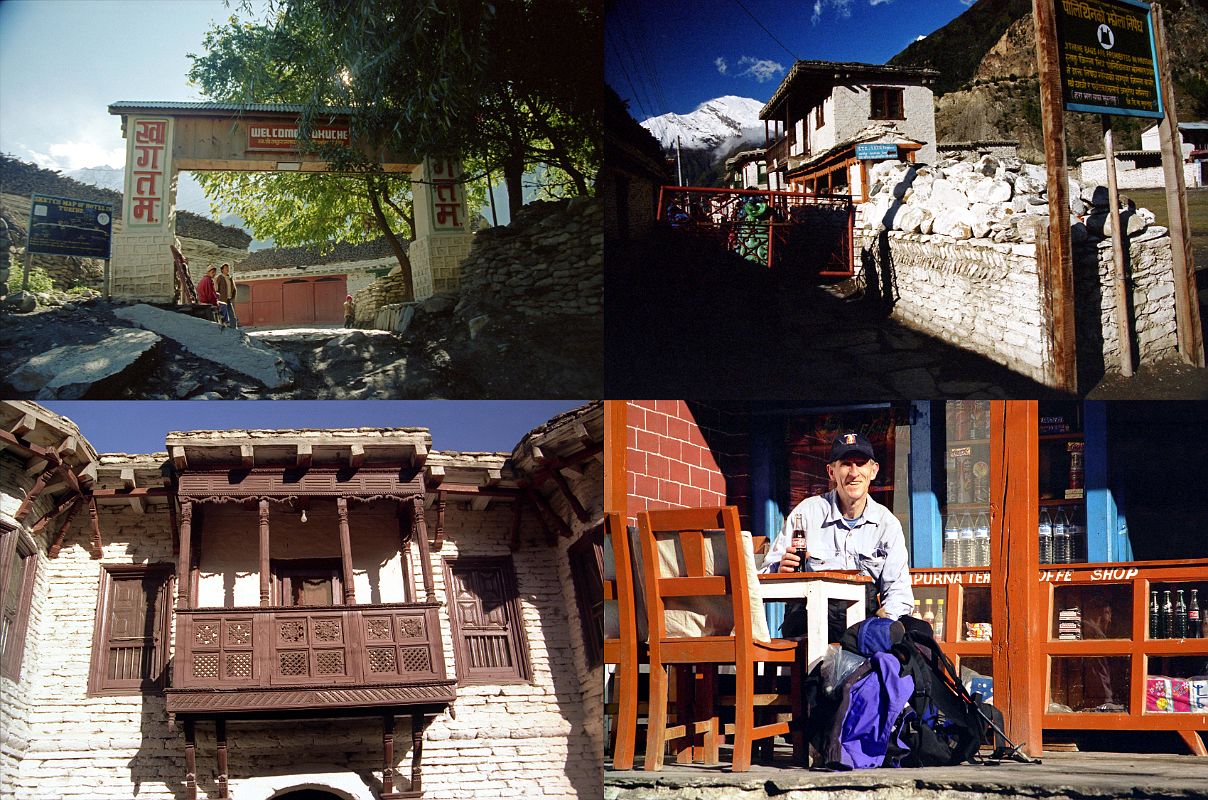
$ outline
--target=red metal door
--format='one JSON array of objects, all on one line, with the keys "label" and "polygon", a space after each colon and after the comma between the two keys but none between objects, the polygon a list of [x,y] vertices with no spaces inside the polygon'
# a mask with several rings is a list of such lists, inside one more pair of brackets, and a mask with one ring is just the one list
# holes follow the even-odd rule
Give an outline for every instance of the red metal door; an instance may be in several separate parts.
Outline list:
[{"label": "red metal door", "polygon": [[319,322],[328,322],[343,323],[343,302],[346,295],[346,276],[341,275],[319,277],[314,284],[314,321]]},{"label": "red metal door", "polygon": [[315,319],[314,286],[312,281],[301,279],[292,279],[285,281],[282,285],[282,315],[284,324],[312,323]]},{"label": "red metal door", "polygon": [[251,319],[243,323],[257,326],[269,326],[282,324],[282,311],[281,281],[258,281],[250,284],[251,288]]}]

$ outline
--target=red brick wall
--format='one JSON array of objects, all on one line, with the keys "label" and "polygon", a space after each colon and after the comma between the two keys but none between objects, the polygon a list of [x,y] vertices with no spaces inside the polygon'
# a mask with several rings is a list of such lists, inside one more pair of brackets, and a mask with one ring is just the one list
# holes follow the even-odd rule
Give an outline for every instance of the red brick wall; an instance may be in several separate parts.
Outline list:
[{"label": "red brick wall", "polygon": [[642,510],[720,505],[726,502],[725,481],[716,456],[711,450],[692,412],[683,400],[660,400],[656,401],[630,401],[627,405],[627,433],[626,466],[628,486],[627,509],[631,522],[636,521],[636,514]]},{"label": "red brick wall", "polygon": [[628,514],[632,523],[640,510],[733,504],[738,506],[744,526],[749,526],[750,487],[749,482],[749,448],[744,422],[734,414],[697,403],[676,400],[630,401],[627,405],[627,448]]}]

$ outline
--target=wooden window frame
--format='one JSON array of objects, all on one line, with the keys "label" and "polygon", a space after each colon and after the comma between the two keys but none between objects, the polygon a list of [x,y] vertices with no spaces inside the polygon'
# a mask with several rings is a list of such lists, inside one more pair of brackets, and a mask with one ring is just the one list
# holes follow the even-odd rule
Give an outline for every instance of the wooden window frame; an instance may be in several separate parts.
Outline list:
[{"label": "wooden window frame", "polygon": [[[886,86],[874,86],[869,88],[870,104],[870,119],[881,120],[905,120],[904,97],[904,87]],[[878,115],[877,110],[878,105],[877,100],[878,95],[882,97],[884,106],[882,115]],[[894,108],[890,98],[896,96],[898,107]],[[892,113],[896,110],[898,112],[896,116]]]},{"label": "wooden window frame", "polygon": [[[459,556],[442,560],[457,671],[458,685],[490,685],[527,684],[532,682],[532,668],[519,600],[513,559],[510,555],[502,556]],[[471,671],[465,636],[461,633],[454,591],[455,583],[453,573],[458,567],[473,570],[493,569],[499,571],[503,590],[507,598],[504,606],[509,625],[508,645],[512,650],[513,667],[507,670],[499,669],[492,670],[480,668]]]},{"label": "wooden window frame", "polygon": [[34,542],[18,528],[0,522],[0,602],[3,602],[3,596],[16,564],[30,558],[29,568],[22,575],[22,584],[18,598],[16,614],[3,652],[0,652],[0,675],[19,682],[38,563],[37,555],[38,551]]},{"label": "wooden window frame", "polygon": [[[275,606],[305,608],[324,608],[344,605],[342,566],[340,557],[331,558],[275,559],[270,560],[270,569],[273,595],[272,602]],[[291,595],[291,575],[287,574],[287,570],[292,571],[332,571],[332,589],[333,601],[331,606],[294,606],[288,601]]]},{"label": "wooden window frame", "polygon": [[825,100],[821,100],[815,110],[815,122],[814,126],[815,130],[820,130],[825,124],[825,119],[824,108]]},{"label": "wooden window frame", "polygon": [[[173,614],[172,609],[175,574],[174,565],[168,562],[134,565],[102,565],[93,637],[88,692],[88,696],[115,696],[147,694],[161,694],[167,682]],[[161,577],[158,626],[161,644],[152,667],[152,677],[143,679],[138,686],[114,685],[106,675],[108,638],[108,615],[112,600],[112,590],[116,580],[143,580],[156,576]]]},{"label": "wooden window frame", "polygon": [[603,557],[604,527],[602,523],[585,533],[569,547],[567,553],[576,598],[588,669],[603,665]]}]

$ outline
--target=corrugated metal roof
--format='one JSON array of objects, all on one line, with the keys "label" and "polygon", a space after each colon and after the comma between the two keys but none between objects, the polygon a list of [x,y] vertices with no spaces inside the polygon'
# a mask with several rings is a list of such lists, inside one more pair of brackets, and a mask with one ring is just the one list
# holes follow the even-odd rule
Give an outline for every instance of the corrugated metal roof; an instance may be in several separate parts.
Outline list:
[{"label": "corrugated metal roof", "polygon": [[[108,108],[110,113],[114,114],[145,110],[154,111],[223,112],[252,113],[280,113],[299,114],[304,112],[308,106],[300,104],[225,103],[219,102],[157,101],[133,101],[127,100],[111,103]],[[317,110],[321,113],[347,115],[354,113],[354,109],[347,107],[325,107]]]}]

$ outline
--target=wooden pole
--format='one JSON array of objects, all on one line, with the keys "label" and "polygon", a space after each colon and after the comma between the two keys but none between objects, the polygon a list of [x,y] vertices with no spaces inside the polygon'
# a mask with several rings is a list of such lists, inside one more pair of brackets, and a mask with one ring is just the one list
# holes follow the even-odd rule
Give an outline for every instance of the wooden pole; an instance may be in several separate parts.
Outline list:
[{"label": "wooden pole", "polygon": [[[259,503],[259,559],[260,581],[260,605],[264,607],[271,605],[270,578],[270,552],[269,501],[262,499]],[[281,603],[287,602],[283,598]]]},{"label": "wooden pole", "polygon": [[1125,272],[1125,232],[1122,230],[1116,169],[1114,158],[1114,144],[1111,117],[1105,113],[1101,117],[1104,134],[1104,147],[1109,195],[1116,305],[1116,314],[1120,354],[1121,373],[1127,378],[1133,375],[1133,363],[1128,306],[1129,295]]},{"label": "wooden pole", "polygon": [[1038,758],[1042,751],[1042,712],[1046,701],[1045,656],[1039,645],[1045,638],[1046,620],[1036,611],[1041,607],[1039,544],[1037,536],[1039,512],[1038,483],[1038,405],[1036,401],[991,401],[991,553],[990,576],[991,620],[993,629],[992,660],[995,683],[995,705],[1003,711],[1007,735],[1030,755]]},{"label": "wooden pole", "polygon": [[343,497],[337,497],[337,507],[343,584],[343,601],[345,605],[356,605],[355,595],[354,576],[352,563],[347,498]]},{"label": "wooden pole", "polygon": [[193,510],[191,501],[181,501],[178,556],[179,560],[178,568],[181,584],[178,589],[176,610],[184,610],[191,607],[191,582],[188,577],[190,573],[191,563],[192,518]]},{"label": "wooden pole", "polygon": [[427,534],[426,519],[424,515],[423,498],[417,495],[412,500],[414,535],[417,541],[421,563],[421,570],[425,592],[425,598],[427,602],[435,602],[435,595],[430,550]]},{"label": "wooden pole", "polygon": [[627,450],[627,430],[626,417],[628,401],[623,400],[605,400],[604,452],[605,456],[604,493],[605,510],[617,512],[628,518],[627,497],[628,493],[626,456]]},{"label": "wooden pole", "polygon": [[1184,361],[1194,366],[1205,367],[1205,356],[1196,285],[1195,270],[1187,212],[1182,153],[1179,143],[1178,125],[1170,66],[1168,58],[1162,8],[1155,2],[1153,8],[1154,33],[1165,116],[1159,123],[1159,128],[1172,252],[1177,334],[1179,350]]},{"label": "wooden pole", "polygon": [[1061,92],[1054,0],[1033,0],[1033,14],[1036,26],[1041,111],[1046,165],[1050,231],[1048,269],[1040,272],[1042,303],[1047,301],[1048,325],[1051,332],[1051,371],[1046,381],[1053,387],[1074,394],[1077,388],[1074,302],[1072,272],[1072,250],[1064,128],[1064,113]]}]

